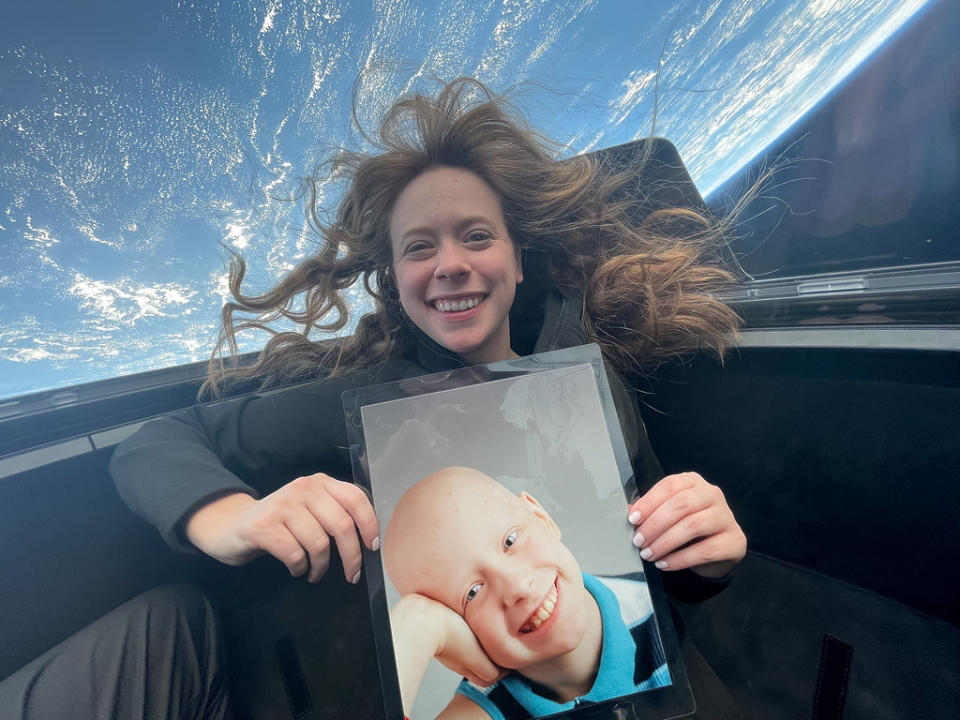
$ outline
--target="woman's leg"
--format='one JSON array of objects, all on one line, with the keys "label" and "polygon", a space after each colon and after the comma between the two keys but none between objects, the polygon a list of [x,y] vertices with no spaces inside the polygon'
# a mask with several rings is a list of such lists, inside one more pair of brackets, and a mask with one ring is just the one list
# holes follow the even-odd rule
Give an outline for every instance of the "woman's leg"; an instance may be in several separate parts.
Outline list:
[{"label": "woman's leg", "polygon": [[226,720],[232,718],[222,660],[217,619],[207,598],[198,590],[186,584],[153,589],[125,603],[0,682],[0,718],[18,720],[163,718],[191,720]]}]

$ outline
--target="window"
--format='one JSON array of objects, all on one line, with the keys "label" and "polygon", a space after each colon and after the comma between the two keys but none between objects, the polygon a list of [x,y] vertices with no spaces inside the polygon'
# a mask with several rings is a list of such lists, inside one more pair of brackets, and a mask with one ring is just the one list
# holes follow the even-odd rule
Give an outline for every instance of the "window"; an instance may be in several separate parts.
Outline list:
[{"label": "window", "polygon": [[[497,89],[530,80],[548,90],[523,90],[516,98],[532,122],[576,153],[627,142],[650,132],[656,89],[660,93],[655,131],[674,140],[701,187],[710,187],[777,136],[926,3],[922,0],[859,0],[832,7],[778,0],[766,3],[654,4],[626,0],[613,3],[578,2],[475,6],[468,3],[397,4],[380,18],[365,7],[310,1],[263,5],[252,3],[66,3],[51,13],[45,3],[19,3],[7,9],[0,31],[0,328],[0,399],[202,360],[215,340],[220,307],[226,296],[223,244],[250,259],[252,290],[270,287],[312,248],[295,194],[300,180],[341,144],[363,147],[348,127],[351,93],[355,79],[360,118],[369,127],[388,102],[407,88],[430,87],[429,78],[473,74]],[[335,202],[335,188],[324,183],[325,201]]]}]

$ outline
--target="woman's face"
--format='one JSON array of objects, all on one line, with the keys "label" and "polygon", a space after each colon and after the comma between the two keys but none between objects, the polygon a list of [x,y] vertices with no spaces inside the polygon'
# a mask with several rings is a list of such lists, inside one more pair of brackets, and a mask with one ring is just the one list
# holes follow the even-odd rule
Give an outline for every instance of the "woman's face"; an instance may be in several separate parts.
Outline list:
[{"label": "woman's face", "polygon": [[390,234],[395,278],[404,311],[426,335],[472,364],[494,362],[512,357],[508,315],[515,296],[516,286],[522,279],[519,251],[508,234],[499,199],[490,186],[477,175],[465,169],[440,166],[423,173],[406,186],[397,199],[390,220]]}]

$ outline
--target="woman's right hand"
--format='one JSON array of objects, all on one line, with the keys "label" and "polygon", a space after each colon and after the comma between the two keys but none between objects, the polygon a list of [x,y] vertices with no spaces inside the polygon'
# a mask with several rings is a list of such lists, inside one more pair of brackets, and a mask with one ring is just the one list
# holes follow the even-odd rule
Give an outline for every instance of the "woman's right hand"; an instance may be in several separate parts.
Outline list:
[{"label": "woman's right hand", "polygon": [[359,582],[362,560],[362,552],[357,531],[371,550],[379,549],[379,527],[371,503],[360,487],[318,473],[295,479],[259,501],[244,493],[237,493],[220,498],[202,507],[192,514],[185,526],[186,537],[201,551],[228,565],[241,565],[263,554],[269,554],[281,561],[295,577],[308,573],[308,581],[315,582],[324,575],[329,566],[331,538],[335,541],[348,582]]}]

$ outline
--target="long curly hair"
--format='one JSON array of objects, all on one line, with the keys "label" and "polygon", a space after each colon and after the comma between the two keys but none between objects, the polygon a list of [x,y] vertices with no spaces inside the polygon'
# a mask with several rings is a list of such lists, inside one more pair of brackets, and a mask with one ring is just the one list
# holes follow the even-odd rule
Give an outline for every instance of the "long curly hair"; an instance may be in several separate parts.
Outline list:
[{"label": "long curly hair", "polygon": [[[613,364],[624,371],[640,370],[667,359],[706,349],[721,358],[740,321],[735,313],[715,294],[735,281],[735,273],[720,260],[728,221],[714,219],[704,207],[657,207],[658,189],[644,177],[650,151],[642,152],[625,166],[587,155],[557,162],[558,146],[531,129],[509,102],[474,79],[461,78],[442,86],[436,97],[415,94],[399,99],[385,114],[376,137],[367,137],[375,153],[339,152],[325,169],[348,184],[332,223],[322,222],[315,179],[304,185],[308,221],[319,237],[319,250],[263,295],[245,295],[241,288],[247,265],[236,255],[230,265],[229,287],[234,299],[222,309],[222,327],[201,392],[220,393],[224,384],[257,378],[263,387],[324,374],[330,375],[373,366],[412,348],[416,340],[403,316],[393,276],[389,224],[393,204],[406,185],[430,167],[449,166],[471,170],[489,184],[500,199],[508,231],[522,253],[526,289],[553,285],[577,288],[584,294],[584,328]],[[334,334],[349,325],[353,311],[345,292],[360,280],[375,309],[360,316],[351,335],[318,341],[314,332]],[[251,328],[265,331],[271,336],[253,364],[237,363],[237,333]],[[282,318],[297,324],[299,330],[278,331],[270,326]]]}]

